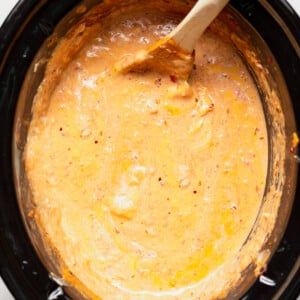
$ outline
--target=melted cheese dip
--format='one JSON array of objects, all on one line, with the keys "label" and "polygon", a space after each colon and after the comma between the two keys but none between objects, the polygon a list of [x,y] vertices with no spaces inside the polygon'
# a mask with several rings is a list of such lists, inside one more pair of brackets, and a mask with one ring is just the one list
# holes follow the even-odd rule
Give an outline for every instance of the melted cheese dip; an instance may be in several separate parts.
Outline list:
[{"label": "melted cheese dip", "polygon": [[[70,273],[81,282],[88,297],[98,299],[196,299],[200,296],[204,299],[205,291],[194,292],[194,287],[205,280],[213,280],[214,272],[236,256],[251,231],[260,207],[265,185],[267,169],[267,136],[263,111],[255,84],[237,52],[209,28],[199,40],[195,52],[195,67],[187,83],[178,81],[172,74],[161,74],[154,72],[118,74],[113,67],[123,56],[130,56],[166,35],[182,18],[181,14],[145,8],[137,4],[118,15],[112,14],[101,19],[84,44],[68,64],[53,91],[45,95],[43,83],[35,99],[25,155],[26,168],[35,206],[34,215],[42,233],[65,265],[62,274]],[[57,51],[52,59],[63,58],[64,54]]]}]

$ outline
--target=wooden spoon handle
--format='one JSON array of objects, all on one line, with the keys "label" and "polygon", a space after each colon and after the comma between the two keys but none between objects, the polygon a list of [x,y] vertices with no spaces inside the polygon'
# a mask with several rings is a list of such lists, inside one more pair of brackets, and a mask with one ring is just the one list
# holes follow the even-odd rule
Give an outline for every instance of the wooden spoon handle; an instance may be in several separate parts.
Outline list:
[{"label": "wooden spoon handle", "polygon": [[177,44],[179,46],[187,51],[192,52],[195,46],[196,41],[214,19],[230,0],[198,0],[196,4],[188,14],[176,28],[170,33],[169,37],[173,39]]}]

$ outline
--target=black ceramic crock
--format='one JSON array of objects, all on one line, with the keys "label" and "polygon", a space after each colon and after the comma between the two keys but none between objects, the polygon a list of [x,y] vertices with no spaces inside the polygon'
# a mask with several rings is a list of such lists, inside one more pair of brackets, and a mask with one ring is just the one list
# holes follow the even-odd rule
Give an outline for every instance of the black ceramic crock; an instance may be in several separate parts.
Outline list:
[{"label": "black ceramic crock", "polygon": [[[56,25],[75,5],[79,4],[80,0],[20,0],[6,20],[0,30],[0,274],[13,295],[17,299],[70,299],[64,292],[49,276],[33,248],[24,226],[17,202],[13,176],[12,145],[13,126],[15,111],[20,90],[27,71],[36,53],[46,38],[51,35]],[[260,0],[233,0],[229,3],[253,25],[265,41],[271,50],[278,63],[288,88],[298,126],[300,121],[300,19],[295,12],[286,1],[272,0],[268,1]],[[300,184],[298,179],[294,204],[286,231],[277,250],[268,266],[267,272],[263,274],[242,298],[243,300],[250,299],[260,300],[277,299],[296,299],[300,293]]]}]

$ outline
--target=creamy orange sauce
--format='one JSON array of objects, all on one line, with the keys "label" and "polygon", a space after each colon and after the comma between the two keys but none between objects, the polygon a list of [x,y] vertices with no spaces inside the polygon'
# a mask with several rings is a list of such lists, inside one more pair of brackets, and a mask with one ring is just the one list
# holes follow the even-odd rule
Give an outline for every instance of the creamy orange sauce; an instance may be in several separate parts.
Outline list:
[{"label": "creamy orange sauce", "polygon": [[[266,180],[268,147],[264,116],[255,84],[237,52],[216,34],[209,30],[199,39],[195,52],[195,66],[188,82],[181,82],[172,74],[167,75],[154,72],[120,74],[113,69],[119,58],[129,56],[155,42],[169,32],[180,19],[179,15],[160,11],[149,14],[137,4],[118,16],[106,16],[91,34],[84,46],[67,66],[54,90],[45,101],[42,85],[36,99],[25,154],[26,169],[36,207],[35,214],[41,228],[70,272],[98,299],[196,299],[206,291],[193,292],[193,288],[202,280],[213,280],[214,272],[236,256],[251,231],[261,204]],[[44,100],[48,107],[42,113],[37,109]]]}]

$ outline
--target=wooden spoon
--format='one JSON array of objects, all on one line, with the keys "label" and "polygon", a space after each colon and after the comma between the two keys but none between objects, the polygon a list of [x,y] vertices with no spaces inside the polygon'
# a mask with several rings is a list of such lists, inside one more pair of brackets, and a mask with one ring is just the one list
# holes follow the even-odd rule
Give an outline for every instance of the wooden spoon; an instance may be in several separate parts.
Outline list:
[{"label": "wooden spoon", "polygon": [[165,37],[161,39],[156,43],[145,50],[138,51],[135,55],[129,57],[125,57],[115,64],[115,68],[118,72],[125,73],[132,71],[139,72],[143,72],[149,70],[154,70],[163,73],[167,73],[175,77],[180,80],[186,80],[188,77],[193,67],[194,56],[193,52],[196,42],[200,36],[229,1],[230,0],[198,0],[194,7],[175,29]]}]

